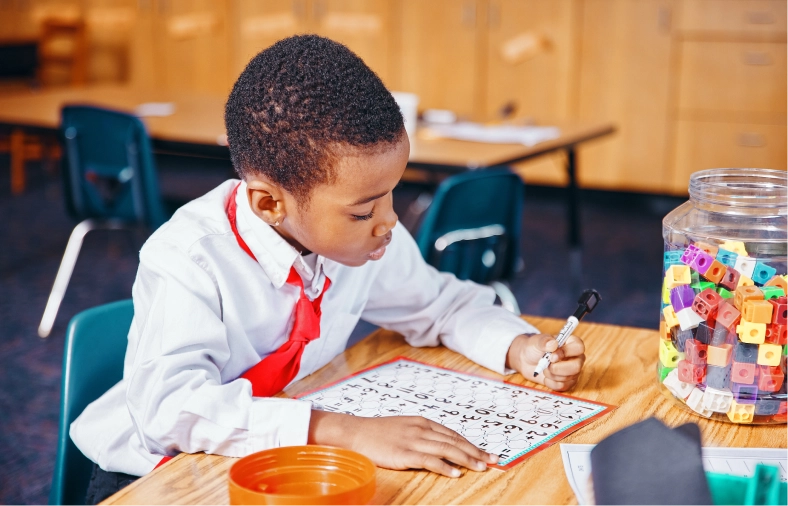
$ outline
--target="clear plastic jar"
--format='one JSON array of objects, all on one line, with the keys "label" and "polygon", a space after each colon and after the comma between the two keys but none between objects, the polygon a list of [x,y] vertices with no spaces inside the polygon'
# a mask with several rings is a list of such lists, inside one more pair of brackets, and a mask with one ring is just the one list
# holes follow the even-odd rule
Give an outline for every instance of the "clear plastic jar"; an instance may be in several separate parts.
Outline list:
[{"label": "clear plastic jar", "polygon": [[679,404],[701,416],[735,423],[786,424],[786,343],[788,328],[786,317],[788,226],[788,177],[785,171],[761,169],[710,169],[692,174],[689,187],[689,200],[672,211],[663,220],[664,259],[659,352],[657,371],[658,381]]}]

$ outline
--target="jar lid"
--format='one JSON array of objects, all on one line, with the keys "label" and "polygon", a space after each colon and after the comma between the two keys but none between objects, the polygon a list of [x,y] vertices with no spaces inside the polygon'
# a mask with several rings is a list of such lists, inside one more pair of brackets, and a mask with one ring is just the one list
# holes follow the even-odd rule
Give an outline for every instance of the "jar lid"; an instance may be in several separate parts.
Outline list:
[{"label": "jar lid", "polygon": [[274,448],[251,454],[235,462],[228,473],[230,504],[367,504],[374,496],[376,470],[375,465],[367,457],[350,450],[326,446],[309,445]]},{"label": "jar lid", "polygon": [[690,178],[689,193],[691,199],[701,204],[734,208],[741,208],[760,209],[764,211],[773,211],[773,215],[788,215],[788,172],[781,170],[777,170],[757,168],[720,168],[705,170],[693,173]]}]

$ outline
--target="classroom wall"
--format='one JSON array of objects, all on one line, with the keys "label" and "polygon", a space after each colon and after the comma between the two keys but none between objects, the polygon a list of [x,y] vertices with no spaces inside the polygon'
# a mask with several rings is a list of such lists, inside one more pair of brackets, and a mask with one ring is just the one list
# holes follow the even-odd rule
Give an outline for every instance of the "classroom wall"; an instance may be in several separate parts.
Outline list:
[{"label": "classroom wall", "polygon": [[[35,36],[42,19],[59,16],[85,19],[89,51],[88,82],[115,82],[225,95],[250,57],[277,40],[295,33],[318,33],[347,44],[371,66],[391,89],[413,92],[420,96],[420,108],[449,108],[462,117],[479,121],[614,121],[618,134],[579,149],[579,180],[582,187],[673,194],[685,194],[689,173],[710,167],[739,166],[786,169],[786,1],[780,0],[146,0],[0,0],[0,38]],[[517,165],[518,170],[531,184],[564,185],[564,159],[559,155]]]}]

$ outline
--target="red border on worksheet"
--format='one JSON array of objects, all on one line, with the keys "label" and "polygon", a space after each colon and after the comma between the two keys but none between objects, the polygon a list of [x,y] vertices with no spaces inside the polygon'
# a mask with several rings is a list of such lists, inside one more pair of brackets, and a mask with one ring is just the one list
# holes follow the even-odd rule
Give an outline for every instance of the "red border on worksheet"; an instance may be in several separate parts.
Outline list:
[{"label": "red border on worksheet", "polygon": [[541,390],[502,380],[495,379],[480,375],[461,371],[423,362],[404,356],[399,356],[390,360],[363,369],[331,383],[311,390],[295,396],[296,399],[330,388],[349,379],[360,375],[366,372],[391,363],[403,360],[468,376],[476,377],[489,381],[510,385],[522,390],[544,393],[587,403],[603,406],[605,409],[575,425],[568,427],[554,435],[551,439],[507,464],[502,466],[497,464],[487,465],[489,467],[506,470],[518,464],[527,458],[551,446],[563,438],[603,416],[611,412],[619,406],[616,406],[550,391]]}]

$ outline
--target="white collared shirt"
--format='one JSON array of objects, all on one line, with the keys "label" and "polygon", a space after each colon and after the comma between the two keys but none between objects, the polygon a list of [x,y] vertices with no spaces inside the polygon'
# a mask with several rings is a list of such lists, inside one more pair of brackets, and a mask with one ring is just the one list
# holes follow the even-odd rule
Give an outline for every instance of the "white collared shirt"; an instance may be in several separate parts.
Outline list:
[{"label": "white collared shirt", "polygon": [[257,260],[241,249],[230,227],[224,206],[238,180],[230,180],[182,208],[146,242],[140,253],[140,265],[132,291],[135,315],[129,332],[123,379],[86,409],[71,425],[70,435],[79,449],[104,470],[140,476],[149,473],[164,455],[201,452],[237,457],[272,447],[306,444],[312,403],[293,399],[252,397],[251,382],[238,377],[287,341],[299,288],[285,283],[292,265],[302,277],[307,296],[312,299],[321,293],[326,275],[332,282],[322,301],[321,336],[306,345],[295,381],[316,371],[345,350],[347,341],[359,318],[402,334],[412,346],[446,346],[499,373],[504,373],[505,358],[512,340],[519,334],[538,332],[534,327],[500,307],[493,306],[494,290],[438,271],[425,263],[411,235],[398,223],[382,260],[351,268],[317,255],[313,268],[286,241],[251,211],[243,182],[237,193],[237,229]]}]

